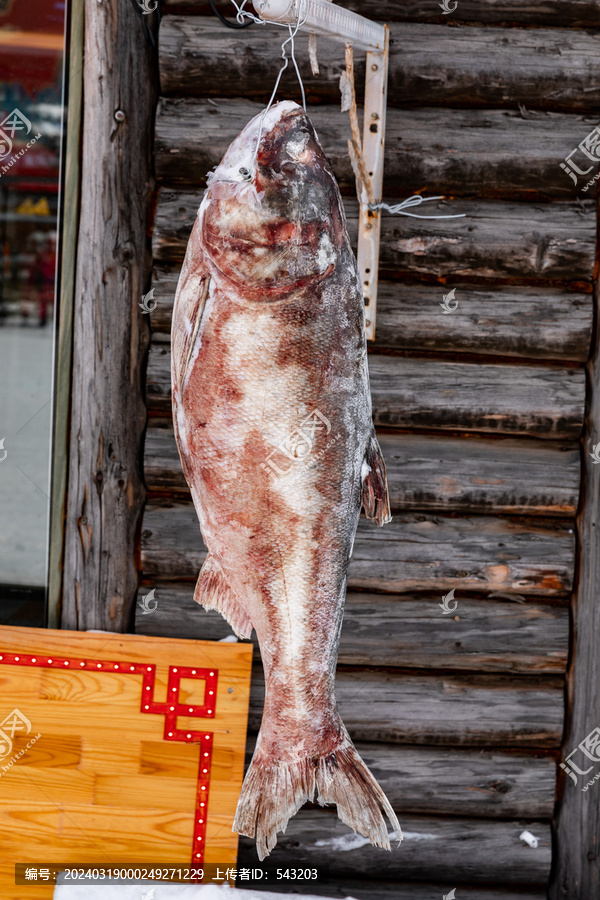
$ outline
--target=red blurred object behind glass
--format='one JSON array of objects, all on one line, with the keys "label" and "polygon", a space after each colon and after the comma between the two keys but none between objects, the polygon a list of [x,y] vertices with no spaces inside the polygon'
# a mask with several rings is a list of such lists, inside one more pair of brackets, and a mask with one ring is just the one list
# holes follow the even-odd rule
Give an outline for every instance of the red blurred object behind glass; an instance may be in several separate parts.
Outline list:
[{"label": "red blurred object behind glass", "polygon": [[19,82],[28,93],[33,95],[56,82],[56,70],[62,59],[64,16],[64,3],[56,0],[0,0],[0,82]]}]

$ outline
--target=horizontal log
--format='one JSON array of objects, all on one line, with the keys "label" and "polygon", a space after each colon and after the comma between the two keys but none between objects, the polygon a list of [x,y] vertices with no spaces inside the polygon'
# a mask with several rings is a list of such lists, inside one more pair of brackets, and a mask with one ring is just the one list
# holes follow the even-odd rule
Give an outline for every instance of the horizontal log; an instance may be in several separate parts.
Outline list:
[{"label": "horizontal log", "polygon": [[[461,200],[456,202],[430,203],[429,214],[452,214],[465,213],[465,217],[451,220],[418,219],[384,214],[381,227],[380,270],[382,276],[391,275],[430,276],[434,273],[439,277],[495,279],[551,279],[577,283],[592,280],[595,254],[595,212],[592,202],[540,204]],[[154,226],[153,247],[155,260],[175,262],[182,260],[201,199],[201,191],[177,191],[164,189],[160,191]],[[344,202],[351,239],[355,245],[358,225],[358,209],[356,200],[346,198]]]},{"label": "horizontal log", "polygon": [[[444,435],[432,436],[379,433],[378,437],[385,458],[392,509],[458,512],[574,516],[577,508],[580,478],[580,451],[577,445],[522,439],[453,438]],[[144,464],[146,486],[150,491],[169,492],[189,498],[189,489],[184,477],[172,428],[150,427],[146,433]]]},{"label": "horizontal log", "polygon": [[[589,29],[600,26],[600,7],[592,0],[546,0],[542,3],[533,1],[525,2],[518,0],[461,0],[452,14],[450,24],[457,22],[468,22],[488,24],[513,23],[520,26],[528,24],[556,27],[580,27]],[[441,13],[438,0],[406,0],[401,5],[395,0],[373,0],[369,3],[368,14],[371,19],[387,22],[400,20],[421,21],[447,21],[446,17]],[[164,7],[167,12],[185,10],[196,15],[214,15],[207,0],[164,0]],[[344,0],[343,7],[365,15],[365,0]],[[226,16],[232,10],[223,3],[220,7]]]},{"label": "horizontal log", "polygon": [[[371,356],[369,360],[374,421],[378,426],[412,428],[439,428],[443,430],[469,429],[474,431],[531,435],[536,433],[545,437],[576,437],[580,432],[586,380],[582,369],[542,368],[479,364],[434,362],[426,359],[397,358],[386,356]],[[427,373],[433,375],[436,384],[427,389]]]},{"label": "horizontal log", "polygon": [[[564,715],[563,680],[557,677],[535,678],[501,675],[446,675],[442,676],[408,675],[387,670],[339,668],[337,673],[335,692],[341,716],[353,740],[429,746],[451,746],[554,748],[560,745]],[[264,699],[264,679],[261,665],[254,665],[252,675],[248,727],[250,733],[256,734],[260,728]]]},{"label": "horizontal log", "polygon": [[[453,28],[443,24],[391,23],[391,36],[388,105],[454,105],[516,108],[519,103],[537,109],[596,110],[600,104],[600,35],[588,32],[541,29]],[[161,22],[159,52],[161,89],[164,95],[205,96],[245,96],[265,103],[271,92],[281,63],[280,38],[267,28],[251,28],[234,35],[215,18],[167,16]],[[339,77],[344,65],[343,47],[331,41],[322,41],[319,50],[320,75],[310,74],[305,34],[296,41],[297,57],[309,104],[319,100],[339,103]],[[291,65],[283,75],[279,95],[291,99],[301,96]],[[357,54],[356,77],[358,86],[365,84],[364,54]]]},{"label": "horizontal log", "polygon": [[[451,363],[435,360],[373,355],[369,359],[374,423],[379,427],[413,429],[460,430],[541,437],[545,439],[576,439],[581,432],[585,394],[585,377],[583,369],[489,364]],[[150,348],[147,372],[147,401],[150,411],[171,412],[170,349],[166,344],[157,344]]]},{"label": "horizontal log", "polygon": [[[415,109],[390,109],[386,118],[384,180],[383,197],[388,198],[426,189],[429,194],[448,193],[470,196],[503,196],[535,199],[536,195],[573,200],[579,191],[559,164],[595,126],[597,119],[592,116],[507,110]],[[207,172],[219,163],[230,143],[249,121],[263,109],[262,104],[242,99],[162,98],[157,111],[155,141],[157,175],[171,186],[190,184],[204,185]],[[355,181],[347,149],[347,141],[350,131],[348,116],[337,106],[315,106],[310,109],[310,116],[342,191],[352,195],[355,190]],[[589,179],[583,177],[579,189]]]},{"label": "horizontal log", "polygon": [[549,756],[522,756],[482,750],[474,751],[442,748],[404,747],[396,745],[357,742],[358,751],[382,787],[397,813],[504,818],[522,817],[551,820],[555,799],[556,761]]},{"label": "horizontal log", "polygon": [[455,313],[438,315],[439,306],[450,287],[381,282],[378,288],[376,334],[374,347],[413,350],[463,352],[498,356],[583,361],[588,359],[591,334],[592,294],[568,293],[559,288],[512,287],[489,290],[461,284],[453,285],[458,306]]},{"label": "horizontal log", "polygon": [[[409,747],[394,744],[368,743],[358,741],[356,748],[384,791],[397,814],[470,816],[490,818],[509,818],[522,817],[551,820],[554,806],[556,789],[556,762],[553,757],[537,752],[534,756],[470,749]],[[256,742],[255,736],[249,736],[245,761],[248,768]]]},{"label": "horizontal log", "polygon": [[[461,598],[457,603],[457,617],[444,615],[440,607],[440,595],[412,597],[350,592],[347,598],[338,658],[339,664],[430,669],[453,669],[485,672],[559,674],[566,670],[569,642],[569,610],[562,606]],[[171,584],[158,582],[153,597],[157,604],[151,615],[138,603],[136,610],[136,632],[147,635],[200,640],[221,640],[233,635],[232,629],[219,613],[202,609],[193,600],[194,583]],[[255,658],[259,658],[257,642],[253,631]],[[150,591],[147,586],[140,589],[139,598]]]},{"label": "horizontal log", "polygon": [[[464,284],[453,285],[458,308],[452,315],[440,313],[440,304],[451,287],[447,286],[396,283],[380,281],[378,287],[376,339],[371,347],[418,351],[467,352],[487,355],[577,361],[586,361],[589,354],[593,314],[592,293],[568,292],[560,288],[544,287],[477,288]],[[156,266],[153,273],[154,300],[158,304],[150,316],[154,339],[160,341],[170,335],[173,304],[180,267]]]},{"label": "horizontal log", "polygon": [[[277,868],[321,868],[326,871],[328,880],[333,877],[381,880],[388,879],[421,879],[444,881],[448,888],[459,883],[486,884],[545,885],[550,871],[551,855],[551,835],[549,824],[524,820],[501,822],[483,822],[454,818],[402,817],[401,823],[404,839],[399,848],[394,844],[391,852],[371,847],[368,840],[356,835],[338,819],[334,811],[308,808],[300,811],[289,823],[285,835],[279,835],[277,845],[263,867],[275,882]],[[252,840],[242,837],[239,846],[238,864],[244,866],[257,865],[256,849]],[[534,850],[518,837],[526,828],[539,838],[539,846]],[[457,890],[457,900],[462,900],[462,893]],[[432,895],[435,900],[443,895]]]},{"label": "horizontal log", "polygon": [[[451,517],[405,513],[394,516],[394,521],[380,530],[364,520],[360,521],[349,570],[349,587],[401,593],[413,590],[442,592],[455,588],[459,593],[476,591],[527,594],[537,596],[563,596],[571,589],[574,569],[575,538],[567,523],[528,520],[520,521],[485,516]],[[206,555],[193,506],[188,502],[154,501],[146,505],[142,536],[142,569],[145,577],[178,580],[195,578]]]}]

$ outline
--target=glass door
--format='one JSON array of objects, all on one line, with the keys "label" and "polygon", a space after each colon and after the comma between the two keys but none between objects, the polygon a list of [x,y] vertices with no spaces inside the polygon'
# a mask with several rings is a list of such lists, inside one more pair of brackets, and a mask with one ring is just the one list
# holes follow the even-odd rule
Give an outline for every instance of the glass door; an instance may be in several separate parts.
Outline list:
[{"label": "glass door", "polygon": [[0,0],[0,537],[0,624],[43,625],[47,572],[54,358],[56,311],[57,214],[60,188],[60,154],[64,122],[63,77],[65,3],[59,0]]}]

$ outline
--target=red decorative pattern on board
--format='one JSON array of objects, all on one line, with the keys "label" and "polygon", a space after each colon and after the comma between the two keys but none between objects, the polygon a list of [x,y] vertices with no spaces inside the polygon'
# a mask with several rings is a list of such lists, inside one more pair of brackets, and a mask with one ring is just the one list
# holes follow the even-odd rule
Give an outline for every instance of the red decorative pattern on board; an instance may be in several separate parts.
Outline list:
[{"label": "red decorative pattern on board", "polygon": [[[177,720],[180,715],[190,718],[214,718],[217,695],[218,668],[168,667],[167,701],[163,703],[154,700],[156,666],[124,661],[89,659],[74,657],[3,653],[0,656],[0,664],[16,665],[67,670],[80,670],[126,674],[142,675],[142,693],[140,707],[142,713],[161,715],[165,716],[164,740],[200,744],[200,751],[191,861],[192,866],[201,865],[204,858],[213,740],[213,732],[177,728]],[[181,678],[202,680],[206,683],[203,705],[190,705],[179,701]]]}]

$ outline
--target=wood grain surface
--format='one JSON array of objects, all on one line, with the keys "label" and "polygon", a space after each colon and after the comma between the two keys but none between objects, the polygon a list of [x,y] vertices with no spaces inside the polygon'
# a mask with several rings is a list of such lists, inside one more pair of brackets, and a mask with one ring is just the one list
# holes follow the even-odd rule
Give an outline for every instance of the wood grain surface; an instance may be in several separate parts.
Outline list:
[{"label": "wood grain surface", "polygon": [[[449,215],[465,213],[465,217],[451,220],[417,219],[383,215],[381,228],[380,273],[384,276],[428,277],[493,279],[494,283],[506,279],[557,280],[576,284],[591,281],[595,255],[595,219],[593,203],[581,200],[578,204],[559,202],[551,204],[457,200],[429,204],[431,214]],[[201,191],[163,189],[159,193],[153,236],[153,249],[155,260],[181,263],[202,196]],[[344,198],[350,240],[355,244],[358,224],[358,208],[355,200]]]},{"label": "wood grain surface", "polygon": [[[591,294],[547,286],[539,287],[513,286],[503,288],[479,287],[453,280],[445,284],[422,284],[380,281],[378,290],[376,338],[370,348],[389,348],[397,350],[476,353],[486,355],[579,361],[586,362],[589,352],[593,306]],[[173,304],[180,266],[155,266],[152,281],[156,306],[150,317],[154,342],[169,339]],[[452,286],[455,290],[454,298],[458,306],[452,314],[442,312],[441,304]]]},{"label": "wood grain surface", "polygon": [[[467,881],[473,884],[496,885],[502,880],[505,884],[540,886],[545,884],[549,873],[551,857],[551,837],[549,824],[533,821],[482,822],[457,818],[449,819],[401,816],[404,839],[400,847],[393,846],[392,851],[377,850],[363,844],[328,810],[303,810],[290,822],[285,836],[281,836],[269,862],[271,867],[324,867],[330,880],[349,878],[381,880],[390,879],[446,879],[451,865],[455,882]],[[255,857],[255,852],[248,839],[241,838],[239,859],[240,865],[249,865]],[[539,847],[534,851],[518,838],[525,828],[539,837]],[[462,897],[457,890],[457,900]]]},{"label": "wood grain surface", "polygon": [[[434,429],[444,431],[466,430],[487,433],[536,436],[546,439],[577,438],[581,432],[585,394],[585,373],[580,367],[520,366],[485,363],[470,363],[370,354],[369,365],[374,424],[379,427]],[[151,346],[148,360],[147,381],[147,402],[150,411],[171,414],[170,347],[163,343]]]},{"label": "wood grain surface", "polygon": [[[337,672],[335,690],[341,716],[353,740],[426,746],[448,746],[536,748],[554,749],[560,745],[564,720],[563,681],[560,677],[536,677],[474,674],[464,675],[456,674],[440,675],[406,674],[392,670],[341,667]],[[261,722],[264,697],[264,680],[261,666],[253,666],[248,729],[257,734]]]},{"label": "wood grain surface", "polygon": [[[379,431],[378,438],[384,454],[391,505],[394,510],[414,510],[491,513],[574,517],[577,508],[580,473],[580,451],[575,444],[508,438],[432,436],[406,433],[396,434]],[[149,491],[190,497],[170,423],[154,418],[146,432],[145,453],[145,481]]]},{"label": "wood grain surface", "polygon": [[[46,666],[14,665],[0,659],[0,686],[2,718],[16,708],[31,722],[31,734],[16,734],[12,754],[26,750],[0,778],[0,837],[3,849],[0,867],[0,889],[3,900],[52,897],[52,891],[37,885],[14,887],[14,862],[73,865],[89,863],[112,865],[160,862],[189,865],[192,856],[200,755],[200,744],[164,740],[165,715],[142,713],[142,674],[115,672],[114,664],[156,665],[154,700],[165,702],[169,669],[180,666],[217,667],[219,676],[214,719],[178,718],[178,727],[205,728],[214,735],[207,820],[206,862],[236,862],[237,836],[230,831],[242,779],[249,690],[251,653],[249,646],[172,640],[148,636],[0,627],[0,657],[8,653],[54,661]],[[181,679],[178,701],[203,703],[204,682]],[[110,667],[108,671],[82,669],[75,664],[82,660]],[[29,750],[26,743],[39,732],[40,737]],[[72,659],[72,667],[64,667],[65,658]]]},{"label": "wood grain surface", "polygon": [[[459,22],[492,23],[507,23],[521,26],[530,24],[557,27],[577,27],[588,29],[600,26],[600,10],[595,0],[546,0],[543,4],[526,0],[460,0],[450,19],[442,14],[438,0],[407,0],[401,4],[394,0],[375,0],[367,4],[364,0],[344,0],[343,6],[356,12],[384,22],[403,20],[444,22],[449,25]],[[212,10],[206,0],[165,0],[166,11],[184,10],[189,14],[213,16]],[[219,7],[225,15],[229,15],[233,8],[223,2]]]},{"label": "wood grain surface", "polygon": [[[593,114],[564,114],[530,110],[451,109],[443,108],[389,109],[386,121],[383,198],[402,196],[409,192],[451,193],[455,196],[499,197],[533,199],[540,197],[576,200],[578,189],[559,164],[594,128],[597,121]],[[158,177],[170,185],[204,185],[207,172],[219,163],[228,146],[246,124],[264,108],[262,103],[244,99],[220,97],[216,99],[161,98],[157,112],[156,129],[156,169]],[[308,113],[342,191],[353,196],[355,181],[347,149],[350,128],[347,113],[342,113],[338,104],[313,106]]]},{"label": "wood grain surface", "polygon": [[[398,811],[407,836],[400,851],[384,855],[348,833],[332,811],[307,808],[294,817],[267,864],[275,866],[322,866],[319,888],[295,886],[299,892],[373,900],[440,900],[454,887],[459,900],[541,900],[549,876],[556,759],[564,724],[564,674],[568,659],[569,613],[566,603],[575,575],[574,517],[579,501],[585,374],[593,326],[596,217],[594,204],[559,166],[595,126],[600,89],[600,6],[590,0],[530,2],[460,0],[454,13],[443,17],[438,3],[342,0],[344,6],[391,23],[392,41],[383,199],[442,194],[448,199],[420,212],[467,215],[437,222],[383,215],[376,342],[369,353],[375,420],[387,464],[395,522],[379,531],[361,522],[352,557],[336,687],[340,709],[353,738]],[[146,484],[152,495],[143,521],[141,597],[154,587],[159,606],[150,616],[136,609],[136,627],[141,633],[224,639],[231,629],[217,614],[203,612],[192,600],[195,579],[205,553],[170,429],[169,339],[174,292],[181,262],[208,173],[246,122],[265,105],[280,64],[278,41],[267,27],[232,32],[214,18],[205,0],[167,0],[160,49],[162,96],[156,119],[156,170],[160,187],[153,235],[155,300],[146,392],[151,413],[144,458]],[[296,46],[311,115],[344,195],[350,238],[356,242],[357,209],[346,147],[348,121],[339,109],[343,47],[319,39],[320,76],[310,75],[304,36]],[[571,800],[562,813],[563,888],[552,900],[591,900],[579,883],[597,870],[592,814]],[[264,686],[257,646],[250,706],[250,728],[254,737],[260,724]],[[299,99],[295,75],[284,74],[279,98]],[[239,865],[256,863],[252,841],[242,840]],[[590,638],[579,625],[586,675],[590,679]],[[445,616],[438,603],[453,588],[458,608]],[[439,305],[452,288],[459,307],[445,316]],[[359,100],[364,83],[364,53],[355,54]],[[541,839],[535,850],[518,837],[527,828]],[[566,856],[579,841],[579,863],[571,865]]]},{"label": "wood grain surface", "polygon": [[[567,595],[572,585],[575,545],[573,530],[567,523],[547,522],[543,520],[516,520],[490,516],[453,517],[428,514],[402,513],[395,516],[391,524],[379,529],[364,520],[360,522],[350,565],[348,583],[351,588],[394,592],[458,590],[468,592],[481,591],[553,597]],[[206,555],[194,507],[187,501],[155,500],[147,504],[142,532],[142,568],[147,578],[195,579]]]},{"label": "wood grain surface", "polygon": [[[533,109],[594,111],[600,103],[599,63],[600,34],[556,29],[482,28],[477,27],[455,28],[442,24],[391,23],[388,106],[453,106],[518,108],[518,103]],[[267,102],[280,65],[279,41],[268,28],[253,28],[234,34],[214,18],[165,16],[160,29],[160,76],[163,95],[207,97],[243,96]],[[339,44],[322,40],[319,55],[320,76],[311,76],[305,36],[297,41],[297,54],[309,105],[317,101],[339,102],[339,77],[344,66],[344,53]],[[288,99],[301,98],[295,74],[290,71],[283,75],[280,93]],[[357,54],[356,86],[365,85],[364,56]]]},{"label": "wood grain surface", "polygon": [[[334,898],[334,900],[346,900],[350,897],[360,900],[429,900],[442,898],[448,894],[448,882],[435,884],[419,882],[389,881],[360,880],[359,876],[354,876],[348,879],[337,877],[331,881],[319,881],[315,884],[298,882],[294,888],[295,893],[302,895],[314,895],[314,890],[318,890],[320,897]],[[486,886],[472,886],[459,884],[460,894],[455,895],[458,900],[547,900],[547,895],[543,889],[523,892],[517,888],[510,887],[490,888]],[[274,883],[270,889],[277,893],[285,894],[290,892],[280,884]]]},{"label": "wood grain surface", "polygon": [[[572,605],[573,631],[570,668],[567,680],[568,717],[562,753],[564,758],[600,726],[600,696],[598,690],[600,655],[600,532],[598,510],[598,498],[600,494],[600,468],[593,454],[600,439],[600,335],[596,324],[593,336],[593,351],[588,367],[588,392],[586,429],[583,440],[583,474],[580,509],[577,522],[578,552],[578,577]],[[600,861],[598,851],[598,836],[600,832],[600,807],[597,783],[586,792],[581,789],[598,773],[598,762],[587,761],[578,768],[591,769],[587,776],[576,775],[577,783],[561,771],[561,800],[557,810],[556,831],[558,840],[555,871],[549,894],[551,900],[582,900],[600,894]],[[600,287],[596,284],[595,298],[596,322],[600,309],[598,301]],[[576,752],[573,762],[583,758],[581,752]]]},{"label": "wood grain surface", "polygon": [[[507,598],[482,600],[458,595],[456,612],[451,615],[441,610],[441,594],[410,596],[350,592],[347,597],[339,653],[339,664],[412,668],[424,670],[437,669],[559,674],[566,670],[569,635],[569,615],[566,607]],[[219,613],[205,610],[193,601],[194,582],[175,583],[158,581],[140,589],[136,611],[136,633],[160,636],[168,632],[172,637],[220,641],[233,635],[231,628]],[[153,587],[157,608],[151,613],[145,612],[141,601]],[[255,659],[259,658],[258,645],[253,632]]]},{"label": "wood grain surface", "polygon": [[[144,494],[139,453],[146,420],[144,397],[144,361],[149,338],[147,321],[137,306],[151,270],[147,236],[149,199],[152,187],[151,158],[152,109],[155,103],[152,52],[140,37],[136,12],[126,0],[85,1],[81,194],[73,316],[70,436],[62,593],[62,626],[66,628],[95,628],[126,631],[138,585],[137,554]],[[114,118],[119,109],[124,121]]]}]

